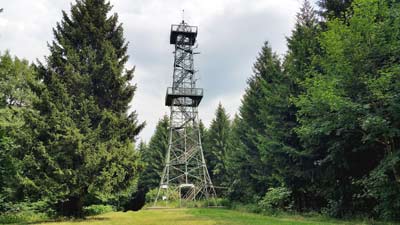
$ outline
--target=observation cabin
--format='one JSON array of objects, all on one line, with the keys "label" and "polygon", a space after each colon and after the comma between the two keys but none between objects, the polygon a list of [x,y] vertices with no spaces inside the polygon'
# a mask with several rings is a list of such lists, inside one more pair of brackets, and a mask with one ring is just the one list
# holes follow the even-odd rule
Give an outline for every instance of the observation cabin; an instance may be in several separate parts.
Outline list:
[{"label": "observation cabin", "polygon": [[[185,44],[183,45],[188,45],[192,46],[195,44],[197,36],[198,28],[197,26],[190,26],[183,21],[182,20],[181,24],[175,24],[171,25],[170,41],[171,42],[169,43],[174,45],[178,43],[180,45]],[[180,43],[178,42],[183,41]]]},{"label": "observation cabin", "polygon": [[[189,60],[193,60],[193,49],[196,47],[193,47],[196,42],[198,27],[196,26],[191,26],[183,21],[179,24],[175,24],[171,25],[170,42],[171,45],[175,45],[175,70],[183,71],[179,74],[182,78],[190,76],[188,75],[194,73],[193,68],[189,68],[182,62]],[[203,88],[185,87],[182,83],[174,82],[173,87],[167,88],[165,103],[166,106],[174,106],[197,107],[199,104],[203,97]],[[180,57],[176,56],[179,55]],[[184,79],[177,79],[180,80]]]}]

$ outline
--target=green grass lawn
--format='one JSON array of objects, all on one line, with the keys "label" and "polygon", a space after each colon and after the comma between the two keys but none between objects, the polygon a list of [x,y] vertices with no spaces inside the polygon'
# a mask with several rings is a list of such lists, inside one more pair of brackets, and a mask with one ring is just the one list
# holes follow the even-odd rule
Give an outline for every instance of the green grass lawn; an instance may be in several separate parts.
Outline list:
[{"label": "green grass lawn", "polygon": [[[308,224],[312,225],[333,224],[367,224],[369,223],[357,222],[347,222],[316,217],[287,216],[283,217],[269,217],[256,214],[223,209],[201,208],[192,208],[190,209],[155,209],[143,210],[136,212],[112,212],[97,216],[91,217],[85,220],[79,221],[52,222],[39,224],[52,225],[84,225],[88,224],[101,225],[182,225],[267,225],[271,224],[284,225]],[[373,223],[377,225],[382,223]]]}]

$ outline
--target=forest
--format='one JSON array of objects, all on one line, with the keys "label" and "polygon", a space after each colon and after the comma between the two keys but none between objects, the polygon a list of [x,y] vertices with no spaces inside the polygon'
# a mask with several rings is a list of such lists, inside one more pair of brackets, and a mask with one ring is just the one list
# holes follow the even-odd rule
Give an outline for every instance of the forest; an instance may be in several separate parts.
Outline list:
[{"label": "forest", "polygon": [[[243,208],[252,212],[273,215],[281,213],[316,213],[336,218],[352,218],[357,217],[388,221],[400,221],[400,0],[319,0],[316,10],[309,1],[305,0],[297,14],[294,28],[287,38],[287,51],[282,58],[271,47],[267,39],[260,48],[241,100],[241,105],[235,115],[229,115],[221,102],[209,127],[201,124],[201,134],[207,166],[221,203],[226,207],[234,209]],[[128,42],[124,37],[124,30],[117,13],[110,14],[112,6],[107,0],[77,0],[63,16],[53,29],[54,40],[48,44],[49,52],[44,61],[31,62],[12,55],[13,49],[1,49],[0,62],[0,219],[9,215],[32,213],[46,217],[85,217],[93,211],[105,210],[109,207],[119,211],[140,210],[145,204],[153,201],[155,191],[159,185],[168,145],[169,116],[160,118],[153,135],[147,143],[136,140],[146,123],[138,120],[137,112],[130,110],[130,103],[135,96],[136,86],[131,83],[136,68],[127,68]]]}]

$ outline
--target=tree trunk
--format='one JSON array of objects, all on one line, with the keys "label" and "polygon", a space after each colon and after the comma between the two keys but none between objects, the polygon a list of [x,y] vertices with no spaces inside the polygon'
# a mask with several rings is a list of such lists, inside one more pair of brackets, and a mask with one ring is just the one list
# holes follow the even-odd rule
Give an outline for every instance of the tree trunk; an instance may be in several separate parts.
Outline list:
[{"label": "tree trunk", "polygon": [[73,197],[69,197],[67,201],[61,202],[58,203],[58,210],[61,215],[69,217],[82,218],[84,217],[83,208],[83,197],[81,196],[71,196]]},{"label": "tree trunk", "polygon": [[[388,152],[391,156],[393,155],[395,150],[396,150],[395,142],[393,138],[390,138],[390,142],[387,146]],[[395,180],[399,185],[400,183],[400,172],[398,166],[397,168],[395,164],[394,166],[393,164],[392,169],[395,179]]]},{"label": "tree trunk", "polygon": [[393,171],[396,182],[400,184],[400,175],[395,166],[393,166]]}]

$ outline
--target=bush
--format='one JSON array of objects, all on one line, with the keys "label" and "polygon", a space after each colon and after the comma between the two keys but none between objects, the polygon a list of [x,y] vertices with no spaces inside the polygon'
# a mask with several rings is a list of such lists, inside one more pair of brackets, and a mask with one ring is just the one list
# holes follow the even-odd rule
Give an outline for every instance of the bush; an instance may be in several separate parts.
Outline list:
[{"label": "bush", "polygon": [[49,208],[48,204],[44,201],[37,201],[39,202],[28,203],[30,202],[13,203],[9,203],[3,204],[3,211],[0,215],[0,224],[17,223],[37,222],[42,221],[49,219],[49,216],[55,213],[47,208]]},{"label": "bush", "polygon": [[221,198],[217,198],[213,199],[208,199],[210,200],[202,199],[194,201],[183,201],[182,199],[182,204],[179,204],[179,200],[176,202],[178,202],[178,206],[181,205],[182,207],[195,208],[201,208],[212,207],[225,206],[227,205],[227,201]]},{"label": "bush", "polygon": [[229,208],[231,207],[232,203],[229,199],[225,198],[220,198],[218,204],[220,205],[218,206],[223,206]]},{"label": "bush", "polygon": [[374,210],[380,219],[387,220],[400,220],[400,187],[396,181],[387,174],[391,173],[392,169],[395,165],[400,163],[400,153],[396,153],[398,154],[395,156],[388,157],[382,161],[380,165],[371,172],[367,177],[360,181],[360,183],[365,189],[364,198],[367,197],[371,198],[376,199],[377,203]]},{"label": "bush", "polygon": [[[155,199],[157,195],[158,189],[159,188],[153,188],[155,189],[151,189],[147,194],[146,192],[146,203],[150,203],[154,202]],[[178,201],[179,199],[179,192],[177,191],[169,190],[169,197],[168,201]],[[166,190],[162,189],[161,190],[159,195],[159,199],[157,199],[161,202],[162,200],[163,202],[162,197],[166,195]]]},{"label": "bush", "polygon": [[261,213],[261,210],[259,205],[258,204],[250,203],[245,204],[238,202],[230,202],[228,206],[230,209],[242,212],[259,213]]},{"label": "bush", "polygon": [[44,213],[38,213],[30,211],[26,211],[22,212],[18,212],[16,213],[7,212],[3,214],[0,214],[0,224],[4,224],[15,223],[19,224],[24,223],[39,222],[44,221],[49,219],[49,217]]},{"label": "bush", "polygon": [[92,205],[90,206],[84,207],[84,212],[85,216],[91,216],[98,215],[110,212],[115,211],[113,207],[114,206],[106,205]]},{"label": "bush", "polygon": [[328,199],[327,205],[321,209],[321,213],[329,217],[340,218],[344,216],[343,214],[342,216],[342,206],[343,202],[341,199],[337,200],[332,199]]},{"label": "bush", "polygon": [[258,204],[262,212],[265,212],[271,214],[275,214],[280,211],[286,211],[291,209],[293,204],[291,200],[291,192],[288,188],[284,187],[279,187],[277,188],[269,188],[263,199],[260,200]]},{"label": "bush", "polygon": [[[177,207],[198,208],[218,206],[227,206],[231,203],[226,199],[220,198],[206,200],[202,199],[194,201],[186,201],[182,200],[182,203],[180,200],[178,191],[169,190],[169,198],[167,203],[164,199],[163,201],[162,198],[166,194],[166,190],[161,190],[157,204],[159,206],[167,206],[173,208]],[[148,204],[148,206],[153,206],[154,201],[156,197],[157,196],[158,188],[157,188],[150,190],[146,195],[146,204]]]}]

